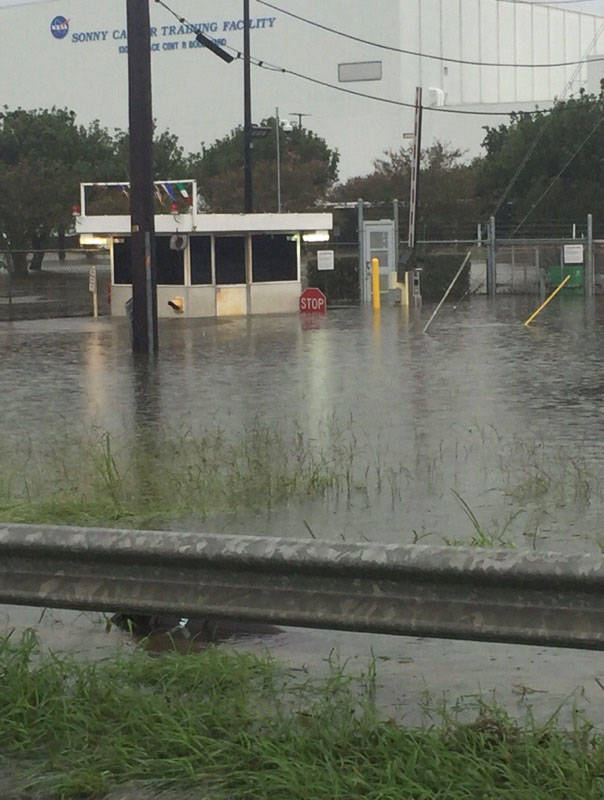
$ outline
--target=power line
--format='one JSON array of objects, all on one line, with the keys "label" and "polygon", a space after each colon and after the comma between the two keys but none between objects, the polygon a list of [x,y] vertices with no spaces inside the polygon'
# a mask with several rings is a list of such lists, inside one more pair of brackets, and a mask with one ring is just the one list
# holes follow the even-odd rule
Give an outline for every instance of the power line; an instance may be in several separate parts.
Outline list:
[{"label": "power line", "polygon": [[[416,108],[415,103],[400,101],[350,89],[300,73],[294,70],[270,64],[264,61],[252,58],[252,63],[257,67],[272,71],[290,75],[314,84],[347,94],[405,108]],[[515,111],[484,111],[450,108],[438,106],[422,106],[424,111],[472,116],[508,117]],[[546,114],[553,109],[549,109],[515,112],[525,114]],[[237,50],[239,59],[241,55]]]},{"label": "power line", "polygon": [[[416,109],[416,104],[375,95],[343,87],[269,62],[250,55],[250,64],[269,71],[290,75],[314,84],[343,93],[399,107]],[[485,117],[508,117],[515,111],[485,111],[451,108],[436,106],[422,106],[424,110],[430,112]],[[155,0],[182,23],[191,27],[192,32],[197,33],[195,26],[184,17],[179,15],[162,0]],[[545,114],[550,112],[552,108],[515,112],[523,114]],[[235,53],[238,60],[243,58],[242,52],[224,43],[221,48]]]},{"label": "power line", "polygon": [[[536,136],[528,149],[498,201],[492,215],[494,218],[509,195],[516,182],[539,143],[553,122],[554,116],[550,115],[538,131]],[[567,83],[562,94],[562,99],[565,98],[580,68],[578,66]],[[587,49],[588,50],[595,46],[600,36],[604,30],[604,22],[599,28],[595,34]]]},{"label": "power line", "polygon": [[341,37],[380,49],[388,51],[436,61],[470,66],[508,68],[548,68],[546,69],[579,65],[591,61],[604,61],[604,56],[595,56],[589,59],[585,58],[568,61],[545,63],[523,63],[478,61],[430,54],[383,44],[359,37],[331,27],[302,16],[265,0],[257,0],[258,3],[312,26]]},{"label": "power line", "polygon": [[597,130],[604,121],[604,116],[601,116],[596,122],[592,129],[565,163],[561,169],[551,181],[544,191],[534,203],[512,232],[511,236],[514,236],[537,207],[553,187],[559,179]]}]

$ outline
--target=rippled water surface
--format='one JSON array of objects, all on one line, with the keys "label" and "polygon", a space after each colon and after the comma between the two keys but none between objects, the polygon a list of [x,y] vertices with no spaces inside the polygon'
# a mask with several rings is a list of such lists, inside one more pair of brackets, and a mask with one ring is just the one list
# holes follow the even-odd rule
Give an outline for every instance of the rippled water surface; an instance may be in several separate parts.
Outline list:
[{"label": "rippled water surface", "polygon": [[[272,431],[287,448],[311,448],[338,476],[331,489],[269,507],[210,515],[202,521],[205,530],[400,542],[500,544],[550,549],[598,550],[603,471],[604,304],[586,306],[582,298],[561,298],[527,330],[522,323],[534,307],[534,299],[500,297],[493,301],[478,298],[443,310],[426,336],[421,330],[432,309],[409,313],[402,308],[385,308],[377,319],[366,309],[330,310],[324,318],[302,318],[295,315],[222,320],[161,320],[160,351],[156,364],[132,357],[126,320],[104,318],[0,323],[1,374],[3,407],[0,422],[3,459],[12,458],[26,471],[44,453],[47,480],[61,473],[61,440],[72,443],[68,458],[76,458],[73,442],[91,431],[109,431],[114,450],[129,449],[141,436],[166,448],[187,448],[187,437],[217,431],[236,444],[252,431]],[[182,519],[182,526],[196,526],[200,522]]]}]

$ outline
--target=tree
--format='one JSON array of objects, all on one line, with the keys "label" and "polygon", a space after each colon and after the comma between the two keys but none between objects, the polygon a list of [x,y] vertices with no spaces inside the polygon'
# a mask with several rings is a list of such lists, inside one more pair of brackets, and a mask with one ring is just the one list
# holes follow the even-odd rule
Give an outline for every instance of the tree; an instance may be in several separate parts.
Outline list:
[{"label": "tree", "polygon": [[47,246],[51,233],[64,232],[72,222],[72,206],[78,202],[81,175],[95,181],[115,171],[114,147],[111,135],[96,122],[86,127],[76,125],[74,112],[63,109],[39,110],[28,111],[21,109],[10,111],[5,107],[0,116],[0,226],[6,248],[13,251],[13,270],[18,277],[27,273],[27,250],[42,250]]},{"label": "tree", "polygon": [[[339,155],[337,150],[332,150],[321,137],[304,127],[297,127],[287,134],[280,125],[279,132],[282,211],[301,211],[311,209],[325,197],[337,178]],[[189,164],[189,174],[197,179],[200,194],[209,209],[215,212],[242,212],[244,207],[244,136],[242,126],[208,147],[202,146],[202,152],[192,155]],[[277,210],[277,146],[275,118],[262,120],[260,127],[268,129],[265,137],[255,139],[253,145],[253,182],[255,211],[273,212]]]},{"label": "tree", "polygon": [[[79,204],[79,185],[81,181],[94,182],[127,181],[129,170],[129,135],[118,129],[112,134],[96,120],[87,126],[77,125],[75,113],[66,109],[8,110],[6,106],[0,117],[0,229],[4,248],[13,251],[12,263],[15,274],[22,277],[27,274],[27,253],[34,250],[30,268],[40,268],[44,251],[48,247],[53,234],[61,236],[71,227],[73,220],[73,206]],[[154,170],[157,178],[186,178],[188,160],[175,135],[165,131],[154,138]]]},{"label": "tree", "polygon": [[[167,180],[188,178],[189,158],[185,153],[176,135],[167,131],[157,134],[154,124],[153,155],[153,175],[156,180]],[[128,132],[117,130],[115,134],[115,151],[120,173],[116,180],[129,180],[130,164],[130,138]]]},{"label": "tree", "polygon": [[478,166],[477,190],[483,201],[483,213],[488,216],[499,206],[497,215],[498,227],[513,232],[520,225],[519,232],[546,235],[575,221],[582,221],[602,204],[604,197],[604,153],[601,146],[604,115],[604,95],[595,96],[581,91],[579,95],[564,101],[557,101],[549,113],[540,114],[516,113],[511,115],[510,122],[487,130],[483,144],[487,153]]},{"label": "tree", "polygon": [[[451,149],[447,144],[436,142],[422,151],[417,221],[420,238],[440,239],[473,237],[478,216],[478,203],[475,196],[476,161],[469,164],[462,162],[463,154],[459,149]],[[367,201],[377,204],[389,202],[396,198],[400,199],[402,209],[408,209],[408,204],[412,157],[412,147],[403,147],[395,151],[387,151],[383,157],[374,161],[374,171],[366,176],[353,178],[334,189],[333,198],[340,201],[353,201],[360,197]]]}]

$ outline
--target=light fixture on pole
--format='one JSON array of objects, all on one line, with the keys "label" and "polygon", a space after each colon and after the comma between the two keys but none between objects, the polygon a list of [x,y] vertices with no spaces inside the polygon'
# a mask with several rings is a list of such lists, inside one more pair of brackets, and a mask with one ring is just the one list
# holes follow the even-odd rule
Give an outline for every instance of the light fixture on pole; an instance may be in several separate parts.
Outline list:
[{"label": "light fixture on pole", "polygon": [[276,147],[277,184],[277,212],[281,214],[281,166],[280,143],[280,136],[281,126],[285,132],[291,132],[293,129],[291,124],[286,120],[282,127],[279,117],[279,110],[278,106],[275,110],[275,125]]}]

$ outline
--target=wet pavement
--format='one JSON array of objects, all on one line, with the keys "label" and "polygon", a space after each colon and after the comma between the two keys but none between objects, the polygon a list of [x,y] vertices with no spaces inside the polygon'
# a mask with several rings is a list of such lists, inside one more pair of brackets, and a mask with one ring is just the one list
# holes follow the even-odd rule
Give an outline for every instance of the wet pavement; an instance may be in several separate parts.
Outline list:
[{"label": "wet pavement", "polygon": [[11,280],[6,270],[0,269],[0,322],[15,320],[85,316],[93,314],[92,296],[89,290],[89,278],[91,266],[95,268],[98,288],[98,310],[100,314],[109,314],[110,286],[110,269],[108,256],[91,252],[86,259],[80,254],[69,252],[64,260],[60,260],[56,253],[50,253],[45,256],[42,269],[38,271],[31,271],[25,279],[14,278]]},{"label": "wet pavement", "polygon": [[[155,364],[132,357],[126,319],[56,319],[0,323],[3,452],[23,453],[53,447],[58,438],[94,428],[110,431],[115,441],[124,443],[156,432],[219,429],[234,439],[258,424],[352,455],[353,478],[346,489],[316,498],[297,499],[264,512],[215,515],[204,522],[204,530],[291,536],[361,540],[435,543],[484,543],[568,552],[599,552],[604,536],[600,523],[602,507],[604,351],[601,345],[604,309],[600,300],[586,306],[582,298],[564,297],[527,330],[522,323],[537,304],[534,298],[498,297],[494,302],[481,297],[443,310],[426,336],[421,331],[432,309],[410,313],[400,308],[385,308],[377,319],[365,308],[330,310],[324,319],[283,316],[214,320],[161,320],[159,357]],[[333,647],[352,669],[363,669],[374,652],[384,706],[408,720],[417,720],[417,710],[431,698],[495,693],[512,711],[521,713],[529,702],[542,714],[550,713],[567,698],[601,726],[604,661],[599,653],[285,629],[277,635],[239,637],[241,647],[268,648],[298,668],[321,673]],[[92,654],[121,646],[128,637],[116,631],[106,634],[101,618],[48,611],[38,624],[39,613],[2,608],[2,630],[34,623],[50,645]]]}]

